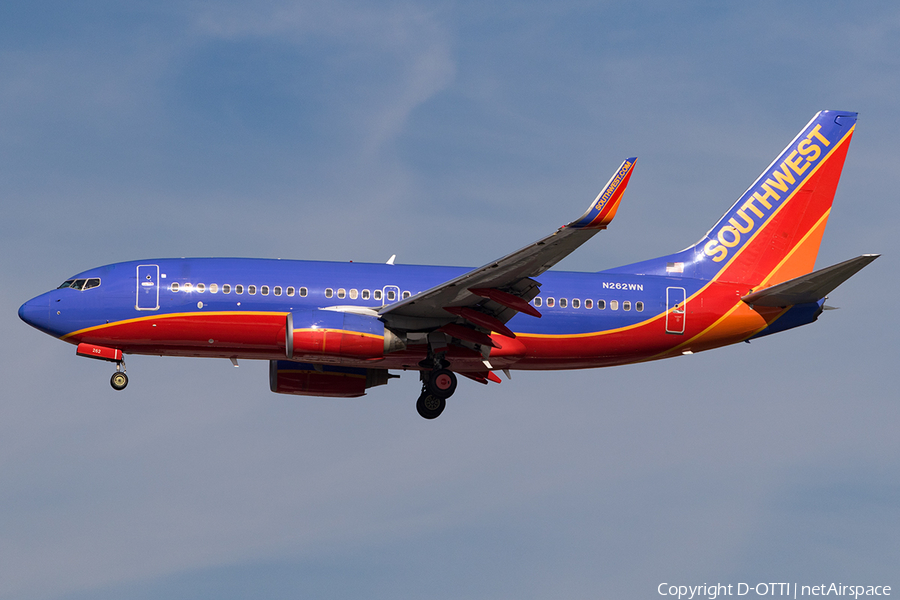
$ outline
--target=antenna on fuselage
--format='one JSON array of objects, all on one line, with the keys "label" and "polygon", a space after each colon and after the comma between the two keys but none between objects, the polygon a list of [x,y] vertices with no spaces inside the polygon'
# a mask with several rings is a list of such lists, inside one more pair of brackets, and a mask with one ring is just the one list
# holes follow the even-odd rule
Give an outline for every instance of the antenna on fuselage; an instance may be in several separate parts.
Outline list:
[{"label": "antenna on fuselage", "polygon": [[393,254],[386,263],[386,264],[390,265],[394,265],[394,261],[396,257],[396,254]]}]

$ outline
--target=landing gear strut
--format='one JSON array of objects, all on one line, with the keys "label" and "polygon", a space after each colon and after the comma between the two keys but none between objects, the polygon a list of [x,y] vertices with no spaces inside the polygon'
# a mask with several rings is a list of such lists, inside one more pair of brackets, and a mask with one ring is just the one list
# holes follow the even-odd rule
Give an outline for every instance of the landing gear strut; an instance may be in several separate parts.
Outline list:
[{"label": "landing gear strut", "polygon": [[128,383],[128,378],[124,366],[124,361],[120,361],[116,363],[116,372],[111,376],[110,383],[113,389],[120,391],[126,387]]},{"label": "landing gear strut", "polygon": [[417,411],[423,418],[433,419],[439,416],[446,406],[446,400],[454,393],[457,386],[457,378],[453,372],[443,368],[437,368],[429,372],[422,374],[423,384],[422,392],[419,397],[416,404]]}]

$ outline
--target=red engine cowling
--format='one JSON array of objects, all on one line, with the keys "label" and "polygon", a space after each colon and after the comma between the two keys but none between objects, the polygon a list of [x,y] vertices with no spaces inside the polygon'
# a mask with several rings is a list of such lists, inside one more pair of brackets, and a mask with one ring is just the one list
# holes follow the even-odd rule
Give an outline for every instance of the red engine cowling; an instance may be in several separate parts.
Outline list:
[{"label": "red engine cowling", "polygon": [[339,397],[356,397],[363,396],[368,388],[386,384],[389,377],[387,369],[368,369],[304,363],[289,361],[280,361],[270,360],[269,377],[270,390],[277,393],[312,396]]},{"label": "red engine cowling", "polygon": [[334,311],[316,309],[291,313],[288,317],[287,358],[302,359],[306,357],[311,360],[320,356],[329,356],[365,359],[382,358],[386,353],[406,347],[403,341],[389,330],[385,329],[384,324],[375,317]]}]

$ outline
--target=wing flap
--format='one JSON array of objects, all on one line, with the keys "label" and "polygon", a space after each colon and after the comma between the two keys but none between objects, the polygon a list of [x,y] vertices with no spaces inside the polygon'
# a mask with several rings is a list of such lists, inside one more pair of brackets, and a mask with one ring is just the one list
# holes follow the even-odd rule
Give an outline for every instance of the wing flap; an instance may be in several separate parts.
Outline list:
[{"label": "wing flap", "polygon": [[492,340],[490,336],[474,329],[453,323],[449,323],[439,328],[439,330],[455,338],[475,344],[496,348],[500,347]]},{"label": "wing flap", "polygon": [[497,332],[514,339],[517,336],[502,323],[499,319],[473,308],[465,307],[444,307],[445,311],[460,317],[474,324],[489,330]]},{"label": "wing flap", "polygon": [[490,381],[497,383],[502,383],[502,380],[496,374],[491,371],[471,372],[462,371],[458,373],[479,383],[486,384]]},{"label": "wing flap", "polygon": [[470,288],[469,291],[479,296],[490,299],[506,307],[538,318],[542,317],[541,313],[535,308],[522,298],[495,288]]}]

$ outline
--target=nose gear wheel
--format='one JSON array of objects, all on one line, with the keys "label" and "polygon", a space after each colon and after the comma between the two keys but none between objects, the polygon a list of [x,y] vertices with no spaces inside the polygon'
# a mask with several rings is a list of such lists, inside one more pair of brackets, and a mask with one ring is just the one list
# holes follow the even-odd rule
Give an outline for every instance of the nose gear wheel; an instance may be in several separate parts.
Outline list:
[{"label": "nose gear wheel", "polygon": [[115,372],[110,379],[110,383],[113,388],[118,391],[122,390],[126,387],[128,383],[128,379],[127,375],[123,372]]}]

